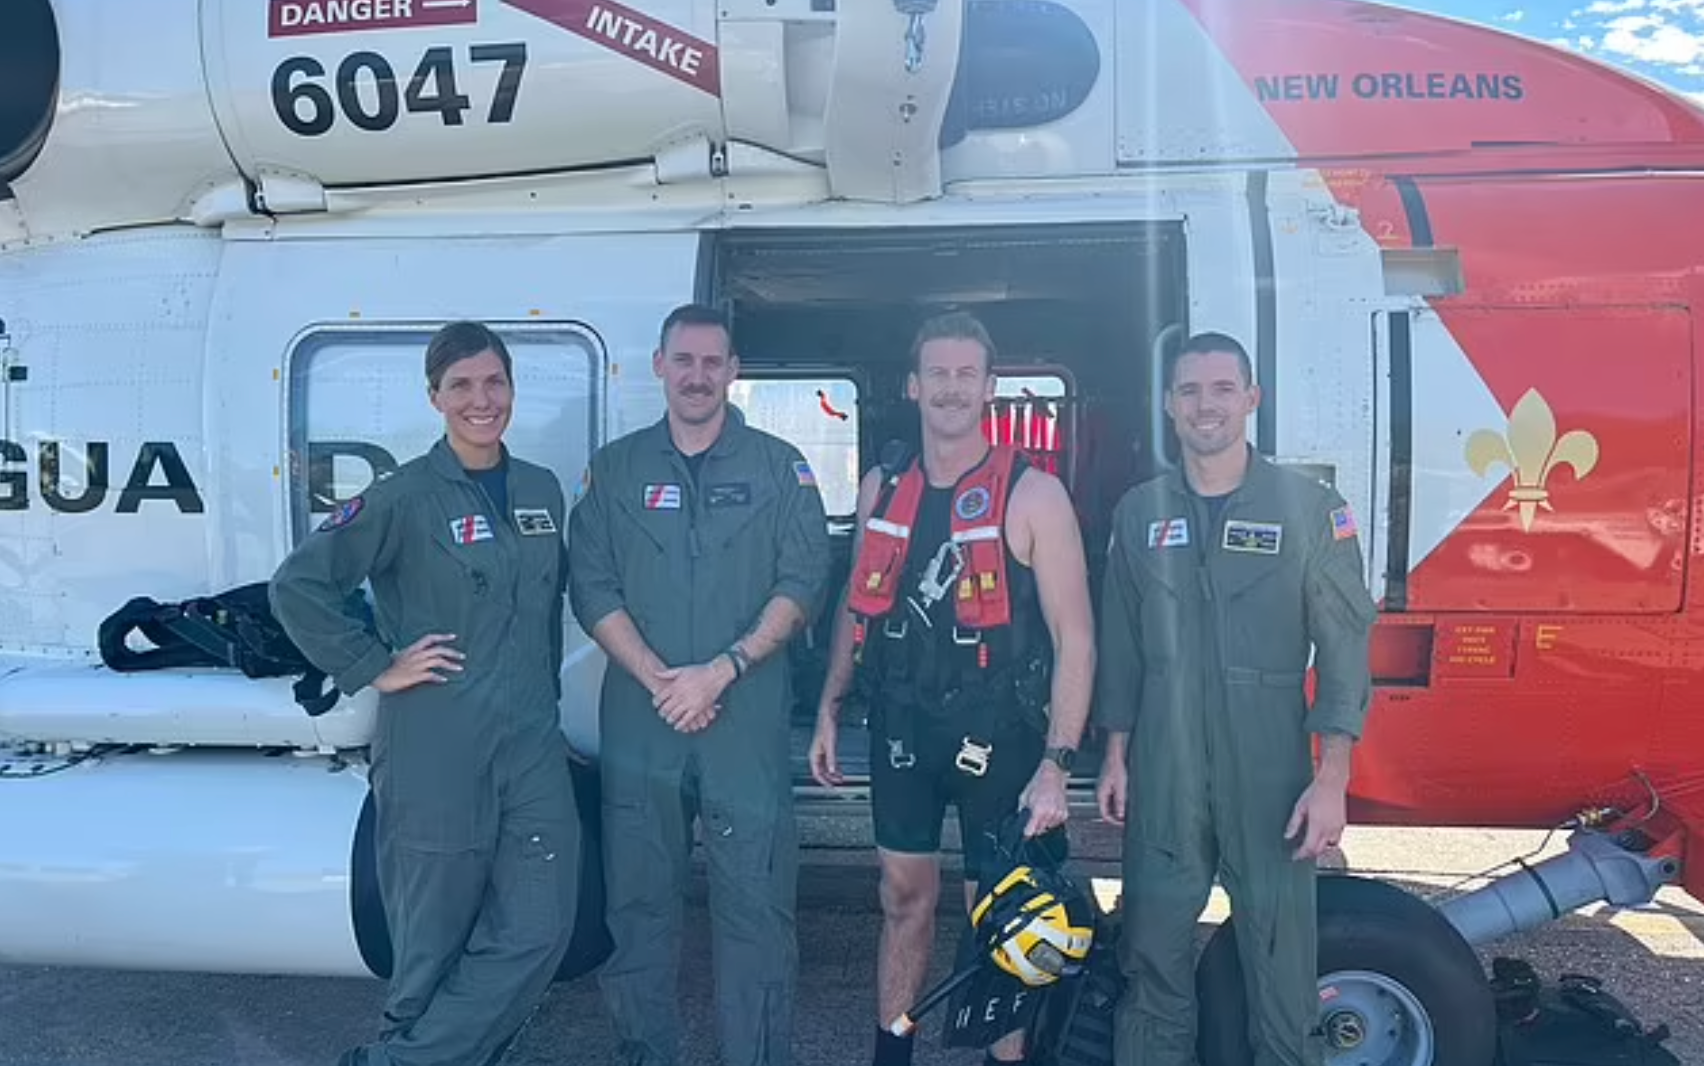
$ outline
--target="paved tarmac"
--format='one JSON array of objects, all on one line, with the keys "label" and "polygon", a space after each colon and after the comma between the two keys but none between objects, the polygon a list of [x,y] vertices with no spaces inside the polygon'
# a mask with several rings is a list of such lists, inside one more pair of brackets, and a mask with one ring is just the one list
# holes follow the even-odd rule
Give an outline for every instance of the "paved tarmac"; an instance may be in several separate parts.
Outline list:
[{"label": "paved tarmac", "polygon": [[[0,967],[0,1066],[332,1066],[341,1049],[371,1032],[383,992],[376,981],[121,973]],[[868,850],[867,820],[854,814],[810,818],[801,881],[802,966],[795,1066],[859,1066],[868,1060],[874,1025],[875,875]],[[1667,1023],[1674,1033],[1667,1046],[1686,1064],[1704,1064],[1704,906],[1676,890],[1665,890],[1653,905],[1636,909],[1590,908],[1534,932],[1488,946],[1481,955],[1511,954],[1530,959],[1547,978],[1570,969],[1597,974],[1648,1024]],[[1356,871],[1385,875],[1424,892],[1455,884],[1468,875],[1533,852],[1543,833],[1352,829],[1344,841],[1345,858]],[[593,981],[557,986],[512,1049],[507,1066],[558,1066],[613,1063],[613,1036]],[[700,881],[687,912],[689,931],[680,1001],[689,1050],[681,1066],[716,1064],[706,919]],[[1115,875],[1116,835],[1081,813],[1072,841],[1085,873]],[[938,1045],[939,1016],[929,1017],[917,1065],[979,1063],[975,1053],[942,1051]],[[951,948],[950,923],[942,921],[937,938],[936,974],[944,974]],[[1225,900],[1217,893],[1202,917],[1204,935],[1225,915]],[[949,878],[944,895],[954,899],[958,882]]]}]

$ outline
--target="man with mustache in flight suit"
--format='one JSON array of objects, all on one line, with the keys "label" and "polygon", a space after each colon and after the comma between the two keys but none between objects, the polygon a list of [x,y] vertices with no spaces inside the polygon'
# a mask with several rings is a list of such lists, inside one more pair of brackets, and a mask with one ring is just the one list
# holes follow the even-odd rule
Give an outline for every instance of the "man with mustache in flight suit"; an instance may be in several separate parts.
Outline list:
[{"label": "man with mustache in flight suit", "polygon": [[600,711],[609,927],[616,947],[601,976],[626,1065],[672,1066],[679,1061],[678,968],[681,911],[694,818],[702,822],[708,873],[718,1016],[724,1062],[732,1066],[789,1066],[797,961],[795,923],[797,852],[790,759],[792,688],[786,645],[818,613],[828,580],[829,538],[826,513],[812,470],[795,446],[747,425],[727,396],[739,368],[725,320],[713,310],[689,304],[668,316],[652,361],[668,402],[664,418],[601,449],[592,461],[587,490],[570,517],[571,605],[581,625],[608,654]]}]

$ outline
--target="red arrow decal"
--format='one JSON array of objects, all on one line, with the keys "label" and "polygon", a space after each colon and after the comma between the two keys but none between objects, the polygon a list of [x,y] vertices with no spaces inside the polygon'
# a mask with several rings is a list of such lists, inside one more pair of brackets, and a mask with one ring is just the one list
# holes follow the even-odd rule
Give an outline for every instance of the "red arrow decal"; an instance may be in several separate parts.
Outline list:
[{"label": "red arrow decal", "polygon": [[504,0],[509,6],[543,19],[719,98],[720,92],[719,54],[716,46],[621,4],[603,0]]}]

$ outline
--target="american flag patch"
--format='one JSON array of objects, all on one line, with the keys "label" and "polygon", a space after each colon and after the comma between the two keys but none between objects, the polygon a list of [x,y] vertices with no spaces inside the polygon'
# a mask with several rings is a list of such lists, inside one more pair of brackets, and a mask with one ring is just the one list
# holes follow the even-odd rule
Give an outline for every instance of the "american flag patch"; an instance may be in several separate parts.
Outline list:
[{"label": "american flag patch", "polygon": [[1357,532],[1357,526],[1351,510],[1347,504],[1332,511],[1330,517],[1334,539],[1339,540],[1355,536]]},{"label": "american flag patch", "polygon": [[643,502],[646,510],[676,510],[681,508],[681,489],[679,484],[646,484],[643,490]]},{"label": "american flag patch", "polygon": [[793,468],[800,486],[816,486],[817,482],[813,471],[808,462],[803,460],[793,462]]},{"label": "american flag patch", "polygon": [[487,517],[483,515],[471,515],[452,520],[450,524],[452,540],[458,544],[468,544],[493,538],[493,534]]}]

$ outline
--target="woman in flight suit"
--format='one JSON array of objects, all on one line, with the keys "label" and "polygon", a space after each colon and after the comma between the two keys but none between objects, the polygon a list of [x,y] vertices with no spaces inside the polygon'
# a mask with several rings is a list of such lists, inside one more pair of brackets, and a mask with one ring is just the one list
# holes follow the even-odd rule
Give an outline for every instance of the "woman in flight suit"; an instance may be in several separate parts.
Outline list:
[{"label": "woman in flight suit", "polygon": [[[574,923],[581,833],[558,710],[565,567],[563,491],[553,473],[510,455],[502,442],[513,401],[512,361],[501,339],[483,325],[463,322],[440,329],[427,348],[425,366],[430,402],[444,417],[445,434],[432,448],[337,509],[286,558],[270,585],[274,611],[298,647],[348,695],[370,685],[381,694],[371,749],[371,781],[376,800],[378,877],[396,957],[379,1040],[345,1053],[343,1066],[486,1063],[503,1046],[542,997],[567,948]],[[378,634],[343,612],[344,599],[370,579]]]}]

